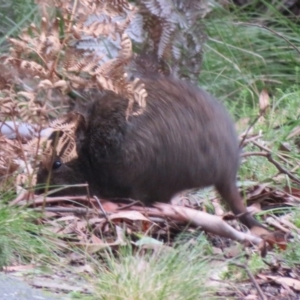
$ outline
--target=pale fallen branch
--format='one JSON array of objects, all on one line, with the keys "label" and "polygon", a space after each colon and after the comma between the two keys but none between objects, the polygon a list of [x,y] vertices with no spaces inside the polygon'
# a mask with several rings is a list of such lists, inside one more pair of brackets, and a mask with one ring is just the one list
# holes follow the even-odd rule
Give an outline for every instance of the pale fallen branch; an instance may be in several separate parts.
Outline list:
[{"label": "pale fallen branch", "polygon": [[261,238],[253,235],[249,233],[245,233],[238,231],[229,225],[218,216],[213,215],[200,211],[195,210],[190,208],[178,206],[174,206],[167,204],[158,203],[154,206],[161,210],[164,215],[171,218],[180,219],[183,221],[202,227],[206,231],[216,234],[220,236],[243,242],[247,241],[257,245],[263,242]]}]

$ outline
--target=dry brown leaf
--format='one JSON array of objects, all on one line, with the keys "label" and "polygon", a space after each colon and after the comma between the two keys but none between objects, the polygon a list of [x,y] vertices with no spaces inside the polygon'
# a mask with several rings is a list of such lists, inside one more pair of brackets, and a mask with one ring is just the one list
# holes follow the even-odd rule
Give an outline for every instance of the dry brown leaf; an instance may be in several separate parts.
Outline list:
[{"label": "dry brown leaf", "polygon": [[259,97],[259,107],[262,114],[264,114],[266,110],[270,105],[270,98],[267,90],[265,89],[263,89],[260,94]]},{"label": "dry brown leaf", "polygon": [[275,282],[284,286],[288,286],[288,287],[292,288],[297,291],[300,291],[300,280],[295,279],[287,277],[275,276],[268,276],[270,275],[263,276],[259,275],[259,277],[261,277],[263,279],[262,277],[267,278],[265,279],[271,280]]},{"label": "dry brown leaf", "polygon": [[102,204],[103,210],[107,213],[113,213],[117,211],[119,207],[120,206],[116,203],[109,201],[101,201],[101,206]]},{"label": "dry brown leaf", "polygon": [[115,213],[110,216],[109,217],[110,220],[123,219],[127,219],[133,221],[146,221],[152,223],[152,221],[147,218],[142,214],[140,212],[134,211],[123,211]]},{"label": "dry brown leaf", "polygon": [[97,240],[97,243],[91,243],[85,242],[87,243],[81,242],[77,242],[73,243],[73,245],[81,248],[89,254],[92,254],[109,247],[112,247],[126,245],[126,242],[124,241],[123,234],[124,234],[123,229],[116,225],[115,230],[117,234],[117,239],[113,242],[110,243],[104,242],[101,240]]},{"label": "dry brown leaf", "polygon": [[113,214],[108,218],[115,224],[119,224],[120,222],[124,222],[128,223],[129,220],[131,224],[135,226],[135,230],[138,231],[147,232],[152,224],[154,223],[139,212],[132,210],[128,211],[121,211]]},{"label": "dry brown leaf", "polygon": [[99,238],[93,234],[92,234],[91,238],[92,244],[101,244],[102,246],[103,242],[100,238]]}]

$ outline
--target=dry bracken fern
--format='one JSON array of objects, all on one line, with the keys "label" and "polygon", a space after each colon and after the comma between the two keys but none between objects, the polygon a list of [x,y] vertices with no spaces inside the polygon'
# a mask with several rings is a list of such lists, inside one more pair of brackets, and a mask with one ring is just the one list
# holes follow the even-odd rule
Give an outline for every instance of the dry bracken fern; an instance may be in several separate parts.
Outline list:
[{"label": "dry bracken fern", "polygon": [[[143,28],[144,36],[143,42],[139,44],[139,52],[148,54],[158,63],[157,70],[164,74],[171,74],[178,77],[187,78],[191,80],[197,80],[200,74],[202,57],[202,48],[205,38],[203,22],[200,20],[212,9],[212,1],[206,0],[170,0],[166,1],[160,0],[136,1],[138,9],[138,13],[142,16],[133,20],[132,28]],[[165,69],[164,64],[168,64],[169,68]],[[141,66],[137,63],[141,71]]]},{"label": "dry bracken fern", "polygon": [[[25,145],[20,135],[16,134],[18,146],[13,148],[7,137],[2,137],[0,176],[15,171],[19,160],[32,162],[35,156],[54,155],[52,141],[38,135],[42,128],[50,127],[52,133],[59,132],[59,139],[55,151],[62,155],[64,162],[76,157],[76,145],[74,135],[79,116],[71,113],[67,117],[53,121],[63,112],[67,112],[69,105],[69,94],[83,90],[111,90],[129,100],[128,104],[127,115],[142,113],[146,104],[147,90],[139,77],[149,73],[173,74],[182,77],[197,78],[201,64],[201,51],[204,38],[201,17],[207,13],[209,0],[193,0],[189,1],[179,0],[157,0],[137,1],[133,4],[126,0],[36,0],[40,14],[40,21],[23,29],[18,37],[10,38],[11,49],[0,58],[0,123],[11,122],[20,123],[25,122],[33,129],[32,140]],[[139,53],[133,55],[132,42]],[[5,165],[4,157],[8,157],[9,164]],[[16,147],[21,147],[22,151],[18,152]]]}]

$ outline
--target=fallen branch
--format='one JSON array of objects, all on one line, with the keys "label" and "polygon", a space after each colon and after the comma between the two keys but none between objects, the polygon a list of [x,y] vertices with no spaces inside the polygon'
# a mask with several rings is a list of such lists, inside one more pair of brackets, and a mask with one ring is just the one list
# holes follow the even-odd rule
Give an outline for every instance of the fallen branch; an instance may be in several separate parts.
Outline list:
[{"label": "fallen branch", "polygon": [[[268,153],[272,154],[272,151],[268,148],[253,140],[253,141],[250,142],[262,150]],[[294,165],[282,156],[278,154],[277,153],[277,157],[284,162],[288,164],[292,167],[294,167]]]},{"label": "fallen branch", "polygon": [[244,132],[243,137],[241,141],[240,140],[239,148],[243,148],[244,144],[245,141],[251,129],[258,121],[263,115],[265,112],[266,108],[262,110],[259,113],[250,124],[247,129],[245,133]]},{"label": "fallen branch", "polygon": [[200,211],[195,210],[190,208],[178,206],[174,206],[167,204],[158,203],[154,205],[167,217],[187,222],[197,226],[201,227],[206,231],[216,234],[220,236],[243,242],[247,241],[256,245],[257,245],[263,242],[261,238],[248,233],[244,233],[236,230],[225,222],[221,217],[213,215]]}]

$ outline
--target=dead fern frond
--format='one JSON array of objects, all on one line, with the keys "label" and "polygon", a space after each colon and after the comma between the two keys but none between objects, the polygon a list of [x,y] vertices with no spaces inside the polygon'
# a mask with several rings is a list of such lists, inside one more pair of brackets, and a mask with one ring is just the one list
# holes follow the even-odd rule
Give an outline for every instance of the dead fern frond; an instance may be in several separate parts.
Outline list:
[{"label": "dead fern frond", "polygon": [[22,151],[20,147],[19,141],[15,140],[10,140],[8,139],[4,136],[0,135],[0,183],[1,185],[5,185],[10,177],[11,176],[21,167],[25,168],[24,156]]},{"label": "dead fern frond", "polygon": [[[201,21],[204,15],[212,9],[207,0],[193,0],[189,1],[181,0],[164,1],[156,0],[149,0],[145,1],[137,1],[138,13],[143,17],[132,20],[138,23],[135,27],[142,26],[147,35],[140,47],[139,52],[143,54],[145,52],[164,64],[166,63],[170,66],[166,74],[172,74],[178,77],[188,78],[192,80],[197,80],[201,69],[202,53],[202,46],[205,40],[204,27]],[[158,67],[160,71],[164,70],[163,65]]]},{"label": "dead fern frond", "polygon": [[55,130],[59,131],[59,130],[75,134],[74,133],[78,126],[79,122],[83,116],[76,112],[71,112],[59,118],[54,120],[51,122],[49,127],[54,129]]},{"label": "dead fern frond", "polygon": [[[130,96],[128,97],[129,101],[129,102],[126,114],[127,117],[131,115],[137,115],[142,113],[144,108],[146,107],[146,102],[147,92],[145,88],[145,85],[137,78],[135,78],[134,81],[127,85],[127,92]],[[136,102],[139,106],[139,110],[133,111],[133,107]]]},{"label": "dead fern frond", "polygon": [[79,113],[71,112],[53,121],[49,125],[49,134],[51,133],[50,137],[44,137],[38,136],[27,143],[26,148],[29,154],[33,155],[35,154],[39,157],[43,157],[43,160],[49,161],[55,156],[59,156],[64,163],[68,162],[77,157],[75,134],[76,129],[82,117]]},{"label": "dead fern frond", "polygon": [[[22,151],[25,160],[32,162],[34,155],[41,155],[43,150],[51,155],[51,142],[38,135],[40,131],[50,125],[49,131],[61,133],[56,149],[60,154],[64,153],[63,160],[67,161],[77,156],[75,139],[76,119],[61,120],[51,123],[61,112],[66,112],[69,106],[67,94],[71,91],[92,89],[113,91],[128,100],[127,116],[142,113],[147,101],[147,89],[140,79],[145,75],[161,73],[183,77],[196,78],[200,72],[202,44],[204,40],[203,27],[200,19],[208,10],[207,0],[170,0],[166,1],[158,0],[136,1],[132,4],[127,0],[46,0],[36,0],[41,18],[36,24],[31,24],[21,32],[18,37],[9,39],[11,50],[0,58],[0,124],[9,121],[17,123],[27,122],[34,130],[32,141]],[[9,156],[8,151],[16,151],[5,146],[1,157]],[[139,55],[133,55],[133,41]],[[36,148],[43,144],[42,150]]]}]

